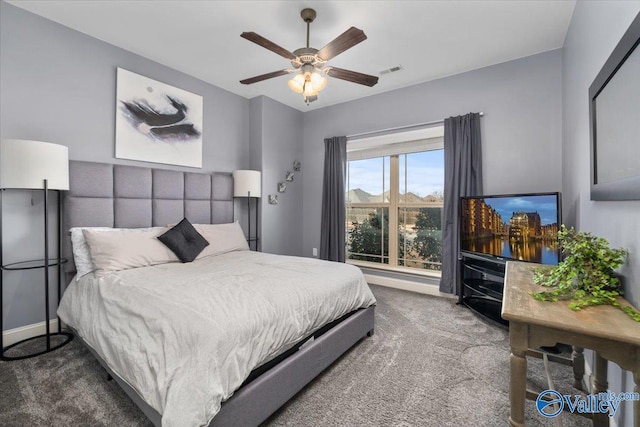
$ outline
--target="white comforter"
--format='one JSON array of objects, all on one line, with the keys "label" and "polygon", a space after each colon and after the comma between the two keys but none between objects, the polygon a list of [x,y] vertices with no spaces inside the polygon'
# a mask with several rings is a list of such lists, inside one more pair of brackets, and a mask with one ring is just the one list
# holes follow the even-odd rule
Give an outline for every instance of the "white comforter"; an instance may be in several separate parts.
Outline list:
[{"label": "white comforter", "polygon": [[114,372],[131,385],[147,403],[162,415],[162,426],[206,426],[220,408],[221,402],[228,399],[254,369],[329,322],[353,310],[375,304],[375,300],[359,269],[353,266],[311,259],[241,251],[205,258],[186,264],[174,263],[128,270],[99,278],[91,274],[71,283],[65,293],[58,310],[59,317],[69,325],[104,359]]}]

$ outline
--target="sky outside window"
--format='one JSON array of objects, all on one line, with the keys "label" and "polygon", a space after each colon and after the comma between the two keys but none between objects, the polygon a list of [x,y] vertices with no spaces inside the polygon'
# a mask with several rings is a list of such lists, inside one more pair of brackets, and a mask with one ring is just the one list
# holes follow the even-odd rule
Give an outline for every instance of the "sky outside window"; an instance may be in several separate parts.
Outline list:
[{"label": "sky outside window", "polygon": [[[442,193],[444,186],[444,149],[401,155],[399,159],[400,181],[400,195],[408,191],[414,193],[420,197],[424,197],[438,192]],[[349,190],[360,189],[372,195],[379,195],[389,190],[389,157],[349,161]],[[405,186],[405,167],[406,171],[406,189]]]},{"label": "sky outside window", "polygon": [[389,156],[369,159],[350,161],[348,163],[349,190],[361,189],[372,195],[379,195],[389,190],[389,174],[390,160]]}]

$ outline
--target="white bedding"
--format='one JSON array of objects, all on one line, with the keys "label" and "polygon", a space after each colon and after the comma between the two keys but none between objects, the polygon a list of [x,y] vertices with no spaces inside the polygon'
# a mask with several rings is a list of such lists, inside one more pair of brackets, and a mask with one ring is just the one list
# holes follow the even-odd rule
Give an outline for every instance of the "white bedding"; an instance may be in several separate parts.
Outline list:
[{"label": "white bedding", "polygon": [[220,408],[221,402],[228,399],[254,369],[326,324],[353,310],[375,304],[375,299],[358,268],[349,265],[318,260],[245,251],[238,251],[201,259],[187,264],[173,263],[121,271],[100,279],[91,274],[71,283],[64,295],[57,313],[103,358],[113,371],[132,386],[148,404],[162,415],[162,426],[206,426]]}]

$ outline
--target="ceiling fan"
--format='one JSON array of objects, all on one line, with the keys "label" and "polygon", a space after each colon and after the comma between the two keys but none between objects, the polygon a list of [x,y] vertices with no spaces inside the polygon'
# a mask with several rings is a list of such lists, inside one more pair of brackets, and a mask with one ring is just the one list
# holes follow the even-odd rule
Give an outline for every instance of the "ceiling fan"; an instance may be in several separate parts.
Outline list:
[{"label": "ceiling fan", "polygon": [[291,52],[263,37],[254,32],[242,32],[241,37],[253,42],[291,61],[292,68],[285,69],[242,80],[239,82],[247,85],[288,74],[297,73],[295,77],[289,81],[289,86],[295,93],[302,93],[307,104],[317,100],[318,94],[327,85],[326,75],[339,79],[372,87],[378,82],[378,77],[330,66],[325,66],[326,62],[350,48],[363,41],[367,38],[362,30],[352,27],[319,50],[309,46],[309,38],[310,24],[316,17],[316,10],[306,8],[301,11],[301,17],[307,25],[307,33],[306,46]]}]

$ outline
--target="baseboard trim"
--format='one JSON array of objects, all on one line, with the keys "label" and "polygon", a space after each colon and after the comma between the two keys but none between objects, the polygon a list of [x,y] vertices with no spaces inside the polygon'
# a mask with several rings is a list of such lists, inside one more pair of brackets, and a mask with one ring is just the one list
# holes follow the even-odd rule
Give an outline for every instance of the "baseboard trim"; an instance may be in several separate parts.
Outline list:
[{"label": "baseboard trim", "polygon": [[[46,321],[41,322],[4,331],[3,332],[3,345],[6,347],[20,341],[40,335],[46,334]],[[54,319],[49,322],[51,332],[57,331],[58,320]]]},{"label": "baseboard trim", "polygon": [[367,283],[404,290],[428,295],[449,298],[457,298],[456,296],[449,294],[440,292],[437,286],[433,285],[411,281],[392,278],[369,274],[364,274],[364,277]]}]

